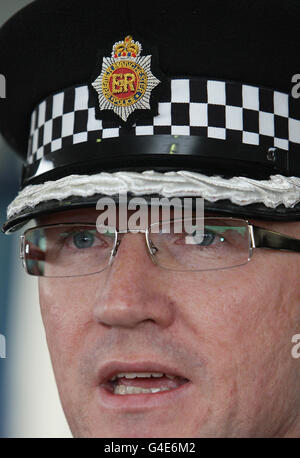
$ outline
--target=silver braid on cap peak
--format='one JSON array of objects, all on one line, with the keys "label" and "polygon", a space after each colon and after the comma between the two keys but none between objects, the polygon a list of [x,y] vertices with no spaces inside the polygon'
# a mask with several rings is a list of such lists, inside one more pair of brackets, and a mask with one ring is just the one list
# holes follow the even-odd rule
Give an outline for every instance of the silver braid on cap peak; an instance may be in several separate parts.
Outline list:
[{"label": "silver braid on cap peak", "polygon": [[150,170],[142,172],[118,172],[112,173],[102,172],[92,175],[70,175],[54,181],[48,181],[42,184],[29,185],[23,189],[9,206],[7,212],[7,217],[10,218],[29,207],[33,208],[40,203],[55,199],[62,200],[71,196],[88,197],[98,194],[110,196],[115,194],[130,193],[137,195],[159,194],[163,197],[201,197],[210,202],[215,202],[219,200],[228,199],[233,203],[242,206],[255,203],[263,203],[266,207],[275,208],[281,204],[288,208],[294,207],[300,200],[300,178],[277,175],[271,176],[269,180],[256,180],[244,177],[235,177],[228,179],[217,176],[206,176],[197,172],[183,171],[161,173]]}]

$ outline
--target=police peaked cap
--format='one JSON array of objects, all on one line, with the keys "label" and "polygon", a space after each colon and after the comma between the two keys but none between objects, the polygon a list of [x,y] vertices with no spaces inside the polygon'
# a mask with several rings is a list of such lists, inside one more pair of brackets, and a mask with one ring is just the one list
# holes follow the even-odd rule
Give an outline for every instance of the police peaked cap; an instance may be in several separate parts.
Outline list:
[{"label": "police peaked cap", "polygon": [[228,215],[286,221],[300,219],[300,74],[300,49],[299,32],[300,2],[296,0],[267,0],[153,1],[49,0],[36,0],[8,20],[0,30],[0,73],[6,78],[6,98],[0,99],[0,132],[24,161],[21,187],[17,196],[8,208],[4,231],[14,231],[28,220],[46,213],[95,205],[100,195],[114,196],[121,192],[143,196],[197,196],[205,198],[205,209]]}]

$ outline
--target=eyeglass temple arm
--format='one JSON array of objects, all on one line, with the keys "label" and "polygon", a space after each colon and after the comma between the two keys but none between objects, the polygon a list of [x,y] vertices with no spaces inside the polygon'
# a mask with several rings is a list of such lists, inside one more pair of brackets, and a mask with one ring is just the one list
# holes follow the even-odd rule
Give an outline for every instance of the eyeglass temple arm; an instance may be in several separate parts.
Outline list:
[{"label": "eyeglass temple arm", "polygon": [[257,248],[261,247],[262,248],[269,248],[281,250],[293,251],[300,252],[300,240],[284,235],[262,228],[256,226],[252,226],[253,231],[254,247]]}]

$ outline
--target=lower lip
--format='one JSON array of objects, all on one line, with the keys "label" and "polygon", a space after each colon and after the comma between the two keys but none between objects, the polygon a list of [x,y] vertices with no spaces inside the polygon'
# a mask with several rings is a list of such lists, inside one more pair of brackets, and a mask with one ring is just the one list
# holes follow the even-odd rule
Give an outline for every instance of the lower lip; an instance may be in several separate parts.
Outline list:
[{"label": "lower lip", "polygon": [[192,382],[189,381],[177,388],[166,391],[156,392],[158,393],[120,395],[114,394],[101,386],[99,388],[100,397],[99,398],[101,406],[107,409],[119,410],[120,411],[132,412],[142,410],[149,409],[166,405],[173,403],[189,395],[192,389]]}]

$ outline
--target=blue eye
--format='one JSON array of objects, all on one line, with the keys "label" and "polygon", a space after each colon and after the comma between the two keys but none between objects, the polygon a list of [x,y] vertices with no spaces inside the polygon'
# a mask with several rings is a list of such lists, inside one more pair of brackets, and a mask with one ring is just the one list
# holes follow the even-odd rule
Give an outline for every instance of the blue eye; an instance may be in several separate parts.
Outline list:
[{"label": "blue eye", "polygon": [[[209,246],[211,245],[219,239],[220,242],[224,242],[225,239],[219,235],[212,231],[206,229],[204,234],[200,236],[198,235],[197,231],[194,232],[193,237],[194,243],[199,246]],[[199,240],[196,239],[198,238]]]},{"label": "blue eye", "polygon": [[94,244],[94,240],[95,238],[93,234],[91,232],[87,231],[83,231],[73,235],[73,241],[75,246],[80,249],[89,248]]},{"label": "blue eye", "polygon": [[214,241],[216,237],[214,233],[209,231],[206,231],[203,237],[203,239],[201,243],[198,243],[199,246],[207,246],[211,245]]}]

